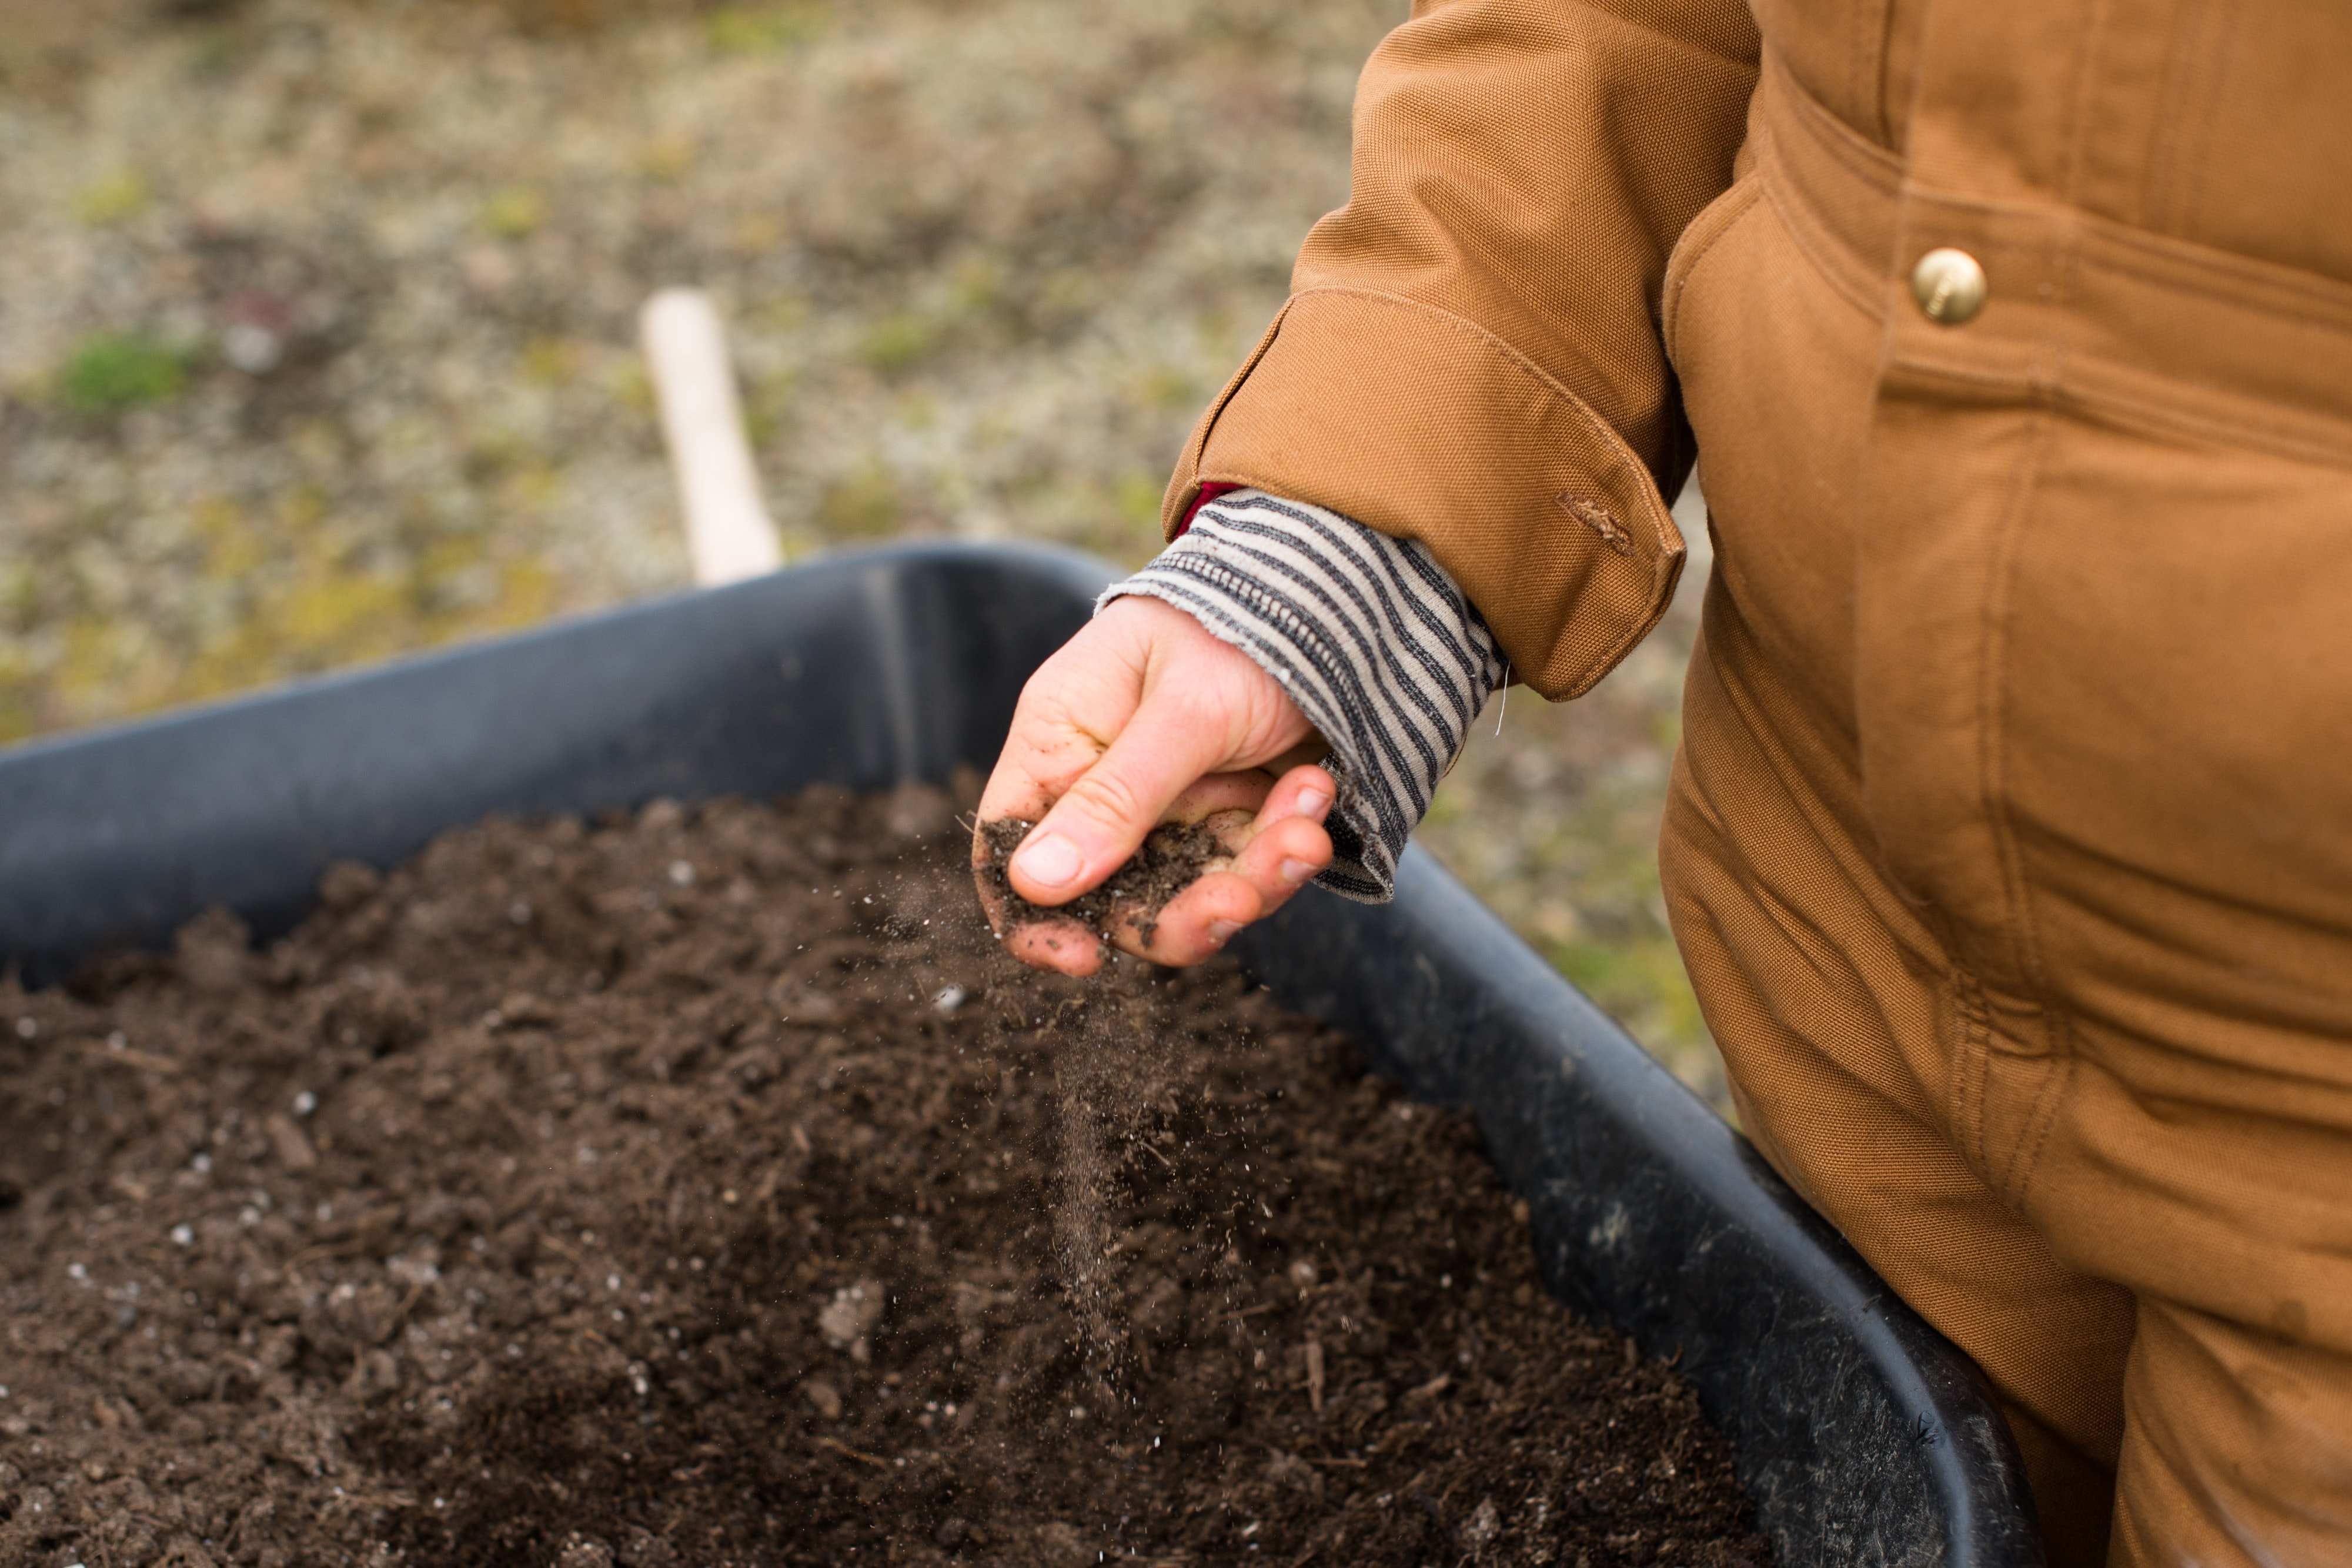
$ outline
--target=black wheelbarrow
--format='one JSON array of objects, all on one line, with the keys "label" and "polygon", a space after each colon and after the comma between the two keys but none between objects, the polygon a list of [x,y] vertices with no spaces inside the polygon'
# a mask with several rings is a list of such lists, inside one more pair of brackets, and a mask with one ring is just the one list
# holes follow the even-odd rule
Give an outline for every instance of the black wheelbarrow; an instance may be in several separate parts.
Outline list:
[{"label": "black wheelbarrow", "polygon": [[[38,985],[106,948],[161,943],[180,922],[217,903],[272,936],[301,917],[331,858],[390,865],[445,830],[489,813],[587,812],[666,797],[772,796],[821,781],[876,789],[992,760],[1024,677],[1082,622],[1107,574],[1099,562],[1032,548],[929,546],[880,550],[113,729],[0,751],[0,960]],[[1425,1099],[1473,1111],[1506,1179],[1529,1203],[1541,1264],[1556,1294],[1680,1366],[1728,1439],[1764,1530],[1783,1563],[2025,1568],[2043,1561],[2021,1470],[2006,1428],[1972,1364],[1916,1316],[1745,1143],[1423,854],[1406,855],[1394,903],[1368,908],[1311,892],[1240,944],[1242,960],[1287,1003],[1352,1030],[1375,1065]]]}]

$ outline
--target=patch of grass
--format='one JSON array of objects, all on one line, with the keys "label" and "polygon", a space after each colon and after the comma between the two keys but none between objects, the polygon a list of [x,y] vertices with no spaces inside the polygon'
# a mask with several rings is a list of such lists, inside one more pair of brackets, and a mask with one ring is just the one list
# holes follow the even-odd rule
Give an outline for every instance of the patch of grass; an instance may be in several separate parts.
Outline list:
[{"label": "patch of grass", "polygon": [[462,469],[467,480],[477,486],[489,486],[497,484],[530,461],[531,455],[529,443],[513,431],[495,426],[485,426],[475,431],[467,442],[462,461]]},{"label": "patch of grass", "polygon": [[765,332],[786,333],[808,322],[814,312],[813,302],[803,295],[791,292],[781,292],[745,306],[743,317],[747,328]]},{"label": "patch of grass", "polygon": [[860,348],[866,363],[886,375],[900,374],[936,356],[954,343],[966,340],[1005,306],[1008,281],[1004,267],[992,257],[982,255],[965,257],[919,306],[904,308],[882,315],[867,327]]},{"label": "patch of grass", "polygon": [[[239,505],[217,497],[200,503],[194,522],[203,546],[203,586],[225,594],[236,612],[176,647],[127,636],[132,622],[119,615],[89,615],[68,647],[62,679],[133,695],[140,708],[211,696],[299,674],[385,657],[407,649],[536,622],[552,610],[555,583],[545,564],[509,531],[426,532],[387,549],[388,529],[355,526],[336,515],[331,497],[299,485],[268,503]],[[519,476],[503,493],[545,488],[536,473]]]},{"label": "patch of grass", "polygon": [[82,339],[55,374],[55,393],[59,405],[84,417],[103,417],[170,400],[185,389],[190,357],[183,350],[142,331],[96,333]]},{"label": "patch of grass", "polygon": [[1005,268],[992,257],[976,254],[960,260],[949,277],[944,312],[952,319],[960,320],[982,317],[998,308],[1003,301],[1008,283]]},{"label": "patch of grass", "polygon": [[637,16],[676,8],[663,0],[475,0],[476,4],[501,13],[524,34],[541,36],[581,36],[593,34],[610,25],[625,23]]},{"label": "patch of grass", "polygon": [[826,487],[816,507],[815,522],[827,537],[835,538],[870,538],[886,537],[898,531],[905,513],[904,502],[895,479],[877,464],[869,464]]},{"label": "patch of grass", "polygon": [[188,61],[189,75],[200,80],[215,80],[230,76],[240,62],[239,41],[226,27],[211,27],[200,34],[191,47]]},{"label": "patch of grass", "polygon": [[[35,733],[39,728],[37,706],[41,685],[40,674],[24,652],[23,639],[14,636],[0,638],[0,745],[6,745]],[[4,597],[17,597],[13,592]],[[21,614],[11,619],[22,620]]]},{"label": "patch of grass", "polygon": [[750,55],[777,52],[811,41],[827,30],[832,20],[828,6],[797,0],[793,3],[760,6],[727,6],[713,13],[704,26],[707,41],[717,53],[734,55]]},{"label": "patch of grass", "polygon": [[510,186],[493,192],[484,202],[478,214],[481,227],[494,237],[509,240],[524,239],[540,228],[547,217],[545,198],[538,190],[526,186]]},{"label": "patch of grass", "polygon": [[1059,267],[1046,276],[1036,291],[1032,310],[1035,319],[1042,327],[1063,327],[1088,317],[1099,307],[1098,281],[1087,268],[1076,267]]},{"label": "patch of grass", "polygon": [[875,370],[888,376],[903,373],[930,357],[940,345],[942,335],[935,322],[919,311],[898,311],[880,318],[866,331],[862,347],[864,359]]},{"label": "patch of grass", "polygon": [[1162,505],[1166,488],[1165,478],[1153,472],[1132,472],[1118,478],[1114,488],[1114,507],[1123,525],[1155,540],[1159,538]]},{"label": "patch of grass", "polygon": [[74,214],[82,223],[94,226],[113,226],[129,221],[145,211],[153,201],[153,191],[143,176],[134,170],[126,168],[110,172],[83,189],[74,200]]},{"label": "patch of grass", "polygon": [[1024,497],[1017,511],[1024,534],[1051,539],[1096,554],[1124,569],[1139,568],[1161,549],[1158,512],[1164,485],[1156,472],[1138,470],[1104,482],[1045,484]]},{"label": "patch of grass", "polygon": [[1213,388],[1204,385],[1202,378],[1185,367],[1164,364],[1155,366],[1132,379],[1129,383],[1130,394],[1141,406],[1160,412],[1189,413],[1197,409]]},{"label": "patch of grass", "polygon": [[604,384],[613,399],[637,418],[646,422],[646,430],[650,433],[658,412],[657,397],[650,372],[641,359],[634,356],[612,364],[605,374]]},{"label": "patch of grass", "polygon": [[575,374],[580,354],[575,344],[561,337],[539,336],[525,343],[520,358],[521,373],[527,382],[542,386],[555,386],[569,380]]},{"label": "patch of grass", "polygon": [[1642,933],[1609,942],[1589,938],[1557,944],[1548,955],[1555,967],[1615,1016],[1627,1021],[1639,1020],[1651,1027],[1636,1031],[1668,1043],[1694,1043],[1706,1038],[1706,1026],[1675,944],[1665,933]]}]

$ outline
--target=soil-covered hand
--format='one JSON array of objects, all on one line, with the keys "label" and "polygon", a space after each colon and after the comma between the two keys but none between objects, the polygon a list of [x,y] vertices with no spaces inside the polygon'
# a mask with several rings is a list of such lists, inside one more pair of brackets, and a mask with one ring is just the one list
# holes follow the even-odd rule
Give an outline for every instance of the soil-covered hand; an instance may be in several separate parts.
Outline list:
[{"label": "soil-covered hand", "polygon": [[[982,902],[1011,952],[1029,964],[1082,977],[1102,964],[1101,929],[1125,950],[1166,965],[1193,965],[1217,951],[1242,925],[1272,913],[1329,862],[1333,850],[1322,824],[1337,790],[1330,776],[1309,759],[1323,753],[1320,738],[1279,685],[1242,653],[1211,635],[1190,614],[1157,601],[1135,596],[1114,601],[1037,671],[1024,689],[1006,745],[980,801],[972,859]],[[1105,926],[1069,917],[1014,919],[1003,886],[1033,905],[1065,906],[1105,882],[1161,822],[1206,823],[1226,852],[1159,909],[1116,910]],[[1009,820],[1036,823],[999,875],[989,827]]]}]

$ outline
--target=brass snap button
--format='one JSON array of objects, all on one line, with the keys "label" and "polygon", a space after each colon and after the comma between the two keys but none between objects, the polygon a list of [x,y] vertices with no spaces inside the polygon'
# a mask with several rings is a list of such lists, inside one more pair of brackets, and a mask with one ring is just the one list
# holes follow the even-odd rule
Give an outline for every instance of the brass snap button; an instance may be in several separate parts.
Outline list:
[{"label": "brass snap button", "polygon": [[1930,320],[1943,326],[1958,326],[1972,319],[1982,307],[1988,292],[1986,275],[1975,257],[1958,248],[1941,247],[1927,252],[1916,264],[1911,277],[1912,291],[1922,312]]}]

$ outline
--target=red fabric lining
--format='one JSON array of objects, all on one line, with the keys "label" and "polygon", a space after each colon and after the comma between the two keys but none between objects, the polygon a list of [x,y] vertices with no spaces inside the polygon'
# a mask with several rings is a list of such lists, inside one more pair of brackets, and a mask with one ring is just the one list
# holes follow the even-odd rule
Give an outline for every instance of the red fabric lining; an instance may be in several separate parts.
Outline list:
[{"label": "red fabric lining", "polygon": [[1200,485],[1197,494],[1184,514],[1172,538],[1181,538],[1188,531],[1201,508],[1205,505],[1226,494],[1247,487],[1242,484],[1223,482],[1204,482]]}]

